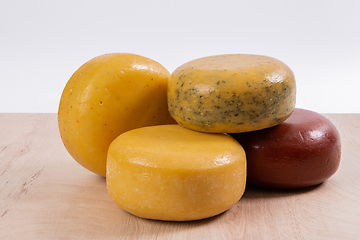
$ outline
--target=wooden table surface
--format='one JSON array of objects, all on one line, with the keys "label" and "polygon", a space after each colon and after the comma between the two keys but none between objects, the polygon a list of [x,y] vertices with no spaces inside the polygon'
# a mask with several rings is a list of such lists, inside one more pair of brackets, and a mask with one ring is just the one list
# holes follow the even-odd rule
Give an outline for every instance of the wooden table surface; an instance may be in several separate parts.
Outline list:
[{"label": "wooden table surface", "polygon": [[192,239],[360,239],[360,114],[325,114],[337,126],[342,138],[342,160],[338,172],[326,182],[316,187],[293,191],[275,191],[247,188],[243,197],[236,205],[226,212],[215,217],[203,220],[190,222],[170,222],[147,220],[136,217],[123,211],[111,200],[107,192],[105,178],[93,174],[76,163],[63,147],[58,131],[56,114],[0,114],[0,240],[23,239]]}]

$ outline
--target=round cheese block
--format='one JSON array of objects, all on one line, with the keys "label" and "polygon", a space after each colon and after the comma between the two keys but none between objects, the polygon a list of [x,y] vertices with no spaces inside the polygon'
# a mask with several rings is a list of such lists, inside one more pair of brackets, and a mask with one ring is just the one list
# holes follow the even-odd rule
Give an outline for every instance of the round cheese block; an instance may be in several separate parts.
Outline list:
[{"label": "round cheese block", "polygon": [[106,160],[108,147],[113,140],[122,133],[135,128],[154,125],[176,123],[171,117],[167,108],[167,85],[170,74],[162,65],[155,61],[135,54],[117,53],[100,55],[92,59],[81,66],[71,77],[64,88],[59,105],[58,116],[58,122],[61,138],[70,155],[80,164],[87,169],[102,176],[106,176]]},{"label": "round cheese block", "polygon": [[246,157],[243,149],[237,141],[228,135],[203,133],[187,129],[179,125],[162,125],[135,129],[122,134],[111,143],[108,153],[107,168],[107,186],[110,196],[122,209],[139,217],[150,219],[177,221],[197,220],[210,217],[221,213],[235,205],[244,193],[246,178]]},{"label": "round cheese block", "polygon": [[177,68],[170,76],[168,88],[168,103],[170,114],[180,125],[194,130],[215,133],[234,133],[252,131],[274,126],[282,122],[291,114],[295,107],[296,87],[293,71],[281,61],[267,56],[240,54],[231,54],[206,57],[188,62]]},{"label": "round cheese block", "polygon": [[231,135],[244,147],[247,157],[248,169],[248,184],[268,188],[273,188],[286,189],[307,187],[319,184],[331,177],[337,170],[340,164],[341,152],[341,143],[339,133],[331,121],[320,114],[312,111],[296,108],[292,115],[285,121],[277,126],[271,128],[253,132],[234,134]]}]

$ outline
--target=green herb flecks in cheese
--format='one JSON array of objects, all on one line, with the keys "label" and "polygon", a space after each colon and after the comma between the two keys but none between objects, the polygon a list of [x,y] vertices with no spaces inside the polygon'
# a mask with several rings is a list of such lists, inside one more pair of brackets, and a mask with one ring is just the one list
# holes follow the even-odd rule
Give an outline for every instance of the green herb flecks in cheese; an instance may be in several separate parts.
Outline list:
[{"label": "green herb flecks in cheese", "polygon": [[170,114],[180,124],[191,129],[208,132],[225,132],[230,133],[252,131],[274,126],[282,122],[291,114],[295,107],[296,87],[294,76],[290,68],[280,61],[270,57],[255,55],[239,55],[222,55],[203,58],[191,61],[181,66],[174,71],[170,78],[168,89],[168,102]]}]

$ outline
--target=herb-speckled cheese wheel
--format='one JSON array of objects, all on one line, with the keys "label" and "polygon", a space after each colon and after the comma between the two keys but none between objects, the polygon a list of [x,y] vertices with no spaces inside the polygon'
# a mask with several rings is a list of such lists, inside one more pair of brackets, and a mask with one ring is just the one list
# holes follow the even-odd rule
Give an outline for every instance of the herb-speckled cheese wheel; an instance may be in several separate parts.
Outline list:
[{"label": "herb-speckled cheese wheel", "polygon": [[179,125],[163,125],[135,129],[122,134],[111,143],[108,153],[107,168],[107,186],[110,196],[122,209],[139,217],[151,219],[178,221],[194,220],[206,218],[222,213],[235,205],[244,193],[246,178],[246,160],[245,153],[242,147],[235,139],[225,134],[214,134],[204,133],[187,129]]},{"label": "herb-speckled cheese wheel", "polygon": [[228,54],[201,58],[186,63],[176,69],[171,75],[168,87],[168,104],[170,113],[175,120],[184,127],[199,131],[218,133],[222,132],[235,133],[259,130],[277,125],[289,117],[295,108],[296,92],[296,87],[294,75],[291,69],[281,61],[267,56],[242,54]]}]

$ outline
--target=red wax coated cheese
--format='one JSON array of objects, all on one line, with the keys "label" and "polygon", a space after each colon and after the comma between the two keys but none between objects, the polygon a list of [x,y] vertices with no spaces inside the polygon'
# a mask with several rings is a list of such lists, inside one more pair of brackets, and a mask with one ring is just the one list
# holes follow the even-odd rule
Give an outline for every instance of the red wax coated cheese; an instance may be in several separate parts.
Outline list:
[{"label": "red wax coated cheese", "polygon": [[288,189],[299,188],[313,186],[322,183],[333,175],[339,167],[341,155],[341,144],[339,132],[330,120],[318,113],[312,111],[296,108],[290,117],[284,122],[274,127],[252,132],[235,134],[231,134],[243,147],[246,153],[247,159],[248,175],[247,184],[267,188]]}]

